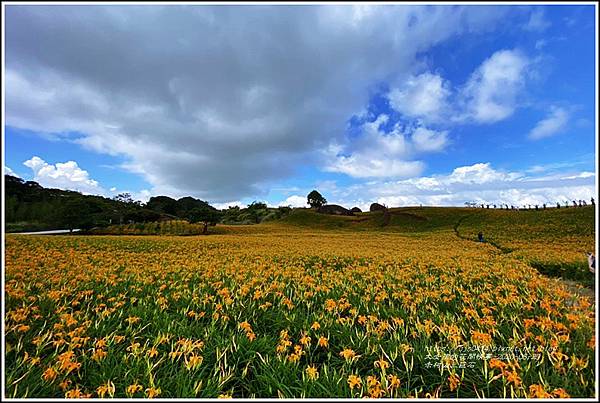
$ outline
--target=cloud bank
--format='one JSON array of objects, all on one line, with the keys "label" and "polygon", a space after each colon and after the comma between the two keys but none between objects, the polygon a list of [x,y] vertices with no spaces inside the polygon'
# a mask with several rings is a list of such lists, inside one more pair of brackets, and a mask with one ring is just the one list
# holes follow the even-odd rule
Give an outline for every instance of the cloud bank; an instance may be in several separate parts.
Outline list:
[{"label": "cloud bank", "polygon": [[[464,206],[464,202],[516,205],[514,206],[550,204],[583,198],[589,202],[591,197],[596,198],[595,183],[595,176],[594,172],[562,173],[546,172],[542,175],[532,175],[528,169],[521,171],[504,171],[494,168],[491,163],[487,162],[454,168],[451,173],[390,181],[377,180],[342,188],[330,187],[323,194],[330,203],[340,204],[348,207],[357,206],[366,210],[372,202],[377,202],[392,207],[425,205],[434,206]],[[293,195],[290,199],[300,198],[300,195]]]},{"label": "cloud bank", "polygon": [[57,188],[78,191],[84,194],[93,194],[97,195],[106,193],[96,180],[91,179],[88,172],[80,168],[75,161],[68,161],[63,163],[49,164],[36,155],[22,164],[31,169],[33,173],[33,180],[37,182],[41,185],[48,188]]},{"label": "cloud bank", "polygon": [[569,113],[563,108],[557,107],[553,107],[547,117],[537,123],[535,127],[529,132],[529,138],[533,140],[537,140],[555,135],[565,128],[569,119]]},{"label": "cloud bank", "polygon": [[413,159],[421,153],[441,151],[448,144],[447,131],[437,131],[420,126],[403,127],[400,123],[396,123],[391,131],[385,131],[383,127],[390,119],[387,115],[381,114],[373,121],[364,122],[360,127],[358,138],[347,139],[342,143],[329,148],[325,153],[325,158],[329,161],[324,170],[332,172],[339,172],[357,178],[389,178],[412,177],[420,175],[426,166],[423,161]]},{"label": "cloud bank", "polygon": [[[6,124],[46,133],[80,132],[83,136],[76,140],[90,150],[126,157],[125,169],[143,176],[158,194],[189,195],[220,202],[264,194],[268,184],[293,175],[299,166],[321,163],[319,150],[342,142],[347,120],[366,105],[375,85],[387,81],[399,82],[414,75],[419,53],[456,35],[489,31],[501,20],[506,8],[481,7],[337,6],[294,7],[290,6],[40,6],[12,5],[6,7]],[[434,75],[417,76],[395,94],[397,107],[416,117],[442,107],[446,92],[443,81]],[[416,175],[421,171],[422,161],[372,161],[362,152],[340,161],[340,172],[352,171],[354,164],[364,165],[375,177],[389,168],[393,174]],[[435,140],[423,134],[416,136],[416,144],[434,143],[429,148],[442,147],[444,135]],[[381,140],[402,147],[399,137]],[[421,86],[428,90],[428,96],[416,95]]]}]

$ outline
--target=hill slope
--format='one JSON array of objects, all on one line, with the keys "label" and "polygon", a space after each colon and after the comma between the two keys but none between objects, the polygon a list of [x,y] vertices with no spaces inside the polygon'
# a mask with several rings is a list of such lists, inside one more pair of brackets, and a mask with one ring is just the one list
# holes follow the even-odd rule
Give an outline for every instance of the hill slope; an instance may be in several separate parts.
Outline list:
[{"label": "hill slope", "polygon": [[344,217],[320,214],[308,209],[297,209],[289,216],[278,222],[289,228],[322,230],[393,232],[416,236],[423,236],[432,232],[454,232],[454,236],[476,242],[478,232],[482,232],[486,242],[496,247],[499,253],[505,253],[525,261],[544,274],[572,279],[589,286],[593,284],[593,277],[588,271],[585,252],[593,252],[595,248],[595,209],[592,205],[587,207],[521,211],[446,207],[417,207],[395,208],[389,210],[390,217],[386,221],[382,212],[364,213],[349,217]]},{"label": "hill slope", "polygon": [[591,206],[576,208],[520,211],[450,207],[406,207],[389,209],[390,218],[388,224],[384,223],[384,212],[369,212],[359,213],[354,216],[341,216],[321,214],[309,209],[296,209],[288,216],[278,221],[282,224],[319,229],[380,230],[388,232],[423,232],[439,230],[454,230],[458,223],[466,236],[476,240],[479,231],[501,237],[501,234],[508,234],[512,237],[536,238],[541,237],[546,238],[566,235],[583,237],[593,235],[594,229],[595,209]]}]

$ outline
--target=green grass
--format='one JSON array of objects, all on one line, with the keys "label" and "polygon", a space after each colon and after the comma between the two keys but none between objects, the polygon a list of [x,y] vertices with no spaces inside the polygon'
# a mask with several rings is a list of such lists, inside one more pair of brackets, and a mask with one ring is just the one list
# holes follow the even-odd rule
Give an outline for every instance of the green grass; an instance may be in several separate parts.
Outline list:
[{"label": "green grass", "polygon": [[[445,207],[415,207],[393,208],[389,210],[390,218],[389,223],[385,226],[383,212],[364,212],[351,217],[320,214],[310,209],[297,209],[289,216],[279,222],[284,224],[311,229],[332,230],[390,232],[417,235],[437,231],[454,231],[459,238],[476,241],[478,232],[483,232],[485,241],[497,248],[499,252],[515,255],[525,261],[544,275],[573,280],[587,287],[594,287],[594,275],[588,271],[585,251],[594,251],[595,233],[595,210],[593,205],[581,208],[568,208],[540,210],[511,210]],[[547,248],[539,247],[546,244]]]},{"label": "green grass", "polygon": [[592,206],[582,208],[554,209],[535,211],[520,211],[447,207],[407,207],[390,209],[391,220],[388,225],[383,226],[383,212],[369,212],[359,213],[354,216],[340,216],[321,214],[309,209],[296,209],[287,217],[277,222],[291,225],[319,229],[378,230],[389,232],[423,232],[453,229],[456,223],[463,220],[460,231],[476,240],[477,231],[482,230],[489,237],[496,237],[500,239],[506,236],[522,239],[545,237],[562,237],[566,235],[583,236],[593,236],[595,212]]},{"label": "green grass", "polygon": [[588,237],[594,235],[595,209],[591,206],[580,208],[568,208],[541,210],[537,211],[533,210],[518,211],[502,210],[470,209],[469,218],[462,223],[461,230],[466,234],[475,235],[480,230],[490,237],[494,237],[500,240],[517,239],[533,239],[572,236]]},{"label": "green grass", "polygon": [[408,207],[389,209],[390,219],[389,223],[385,226],[384,213],[380,211],[359,213],[354,216],[341,216],[321,214],[309,209],[296,209],[287,217],[278,222],[285,224],[315,229],[328,229],[358,231],[374,231],[407,233],[414,232],[426,232],[436,230],[450,229],[459,218],[469,213],[469,210],[461,208],[447,208]]},{"label": "green grass", "polygon": [[528,263],[542,274],[551,277],[559,277],[568,280],[572,280],[588,288],[594,288],[594,274],[590,273],[588,268],[587,261],[585,264],[579,263],[567,264],[569,263],[556,263],[542,262],[533,260]]}]

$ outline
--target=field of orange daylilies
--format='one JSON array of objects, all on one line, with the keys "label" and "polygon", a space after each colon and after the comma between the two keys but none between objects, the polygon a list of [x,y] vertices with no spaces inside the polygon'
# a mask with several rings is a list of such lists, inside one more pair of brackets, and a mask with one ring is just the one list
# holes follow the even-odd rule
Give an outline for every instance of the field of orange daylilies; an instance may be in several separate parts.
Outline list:
[{"label": "field of orange daylilies", "polygon": [[560,280],[545,277],[523,262],[488,245],[457,238],[451,230],[413,236],[398,234],[291,230],[274,227],[269,231],[186,237],[154,236],[6,236],[5,299],[6,397],[359,397],[594,397],[594,301],[566,288]]}]

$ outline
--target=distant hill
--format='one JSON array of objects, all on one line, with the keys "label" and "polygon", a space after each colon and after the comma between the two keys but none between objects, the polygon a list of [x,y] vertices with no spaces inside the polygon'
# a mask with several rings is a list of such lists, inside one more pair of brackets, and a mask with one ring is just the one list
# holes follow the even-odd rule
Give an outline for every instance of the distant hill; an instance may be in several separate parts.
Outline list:
[{"label": "distant hill", "polygon": [[594,229],[594,217],[595,211],[593,206],[586,207],[539,210],[508,210],[453,207],[404,207],[387,209],[391,217],[388,224],[384,226],[383,211],[357,213],[353,216],[345,216],[322,214],[307,208],[294,209],[290,215],[282,219],[281,223],[318,229],[379,230],[393,232],[414,233],[438,230],[453,230],[457,223],[462,223],[459,228],[476,241],[478,230],[490,234],[500,231],[507,236],[517,231],[526,233],[530,236],[556,236],[560,234],[569,234],[575,236],[588,236]]},{"label": "distant hill", "polygon": [[120,195],[112,199],[95,195],[84,195],[78,192],[44,187],[33,181],[27,181],[11,175],[5,175],[5,216],[7,232],[32,231],[50,229],[87,228],[108,226],[112,224],[150,222],[178,219],[188,219],[191,211],[195,209],[207,209],[213,211],[218,211],[204,201],[188,197],[175,200],[165,196],[153,197],[147,205],[134,200],[127,194]]},{"label": "distant hill", "polygon": [[37,231],[50,229],[89,228],[95,227],[122,226],[126,231],[129,224],[169,221],[209,222],[213,224],[220,222],[228,224],[256,224],[281,219],[291,212],[291,207],[272,208],[261,202],[254,202],[245,208],[231,207],[225,210],[218,210],[205,201],[188,196],[176,199],[166,196],[153,196],[145,204],[134,200],[127,194],[121,194],[112,199],[94,195],[84,195],[78,192],[58,189],[46,188],[33,181],[27,181],[11,175],[5,175],[5,212],[7,232]]},{"label": "distant hill", "polygon": [[76,202],[81,202],[86,204],[85,214],[90,222],[98,220],[97,213],[103,211],[112,212],[117,206],[115,201],[99,196],[87,196],[78,192],[51,188],[45,188],[34,181],[25,181],[20,178],[5,174],[5,219],[7,231],[32,230],[37,230],[61,228],[67,228],[69,224],[65,218],[66,208]]},{"label": "distant hill", "polygon": [[363,231],[372,230],[381,230],[399,232],[415,232],[446,228],[451,229],[455,221],[463,215],[466,209],[462,208],[397,208],[387,209],[390,217],[386,225],[385,211],[365,212],[356,212],[351,216],[346,216],[320,213],[310,209],[296,209],[287,217],[281,220],[282,223],[298,226],[304,226],[319,229],[343,229]]},{"label": "distant hill", "polygon": [[388,209],[390,219],[386,219],[384,211],[357,213],[353,216],[340,216],[321,214],[309,209],[296,209],[287,217],[278,222],[282,225],[299,229],[321,231],[362,231],[386,233],[394,232],[412,236],[422,236],[435,232],[443,232],[449,235],[477,242],[479,231],[483,234],[484,242],[481,247],[492,247],[499,253],[509,254],[525,261],[542,273],[547,275],[574,280],[589,287],[593,286],[593,277],[588,270],[585,252],[593,252],[595,248],[595,206],[541,210],[509,210],[451,207],[409,207]]}]

